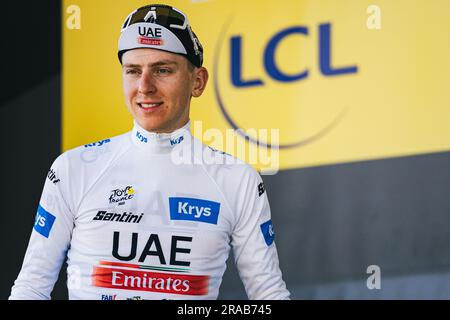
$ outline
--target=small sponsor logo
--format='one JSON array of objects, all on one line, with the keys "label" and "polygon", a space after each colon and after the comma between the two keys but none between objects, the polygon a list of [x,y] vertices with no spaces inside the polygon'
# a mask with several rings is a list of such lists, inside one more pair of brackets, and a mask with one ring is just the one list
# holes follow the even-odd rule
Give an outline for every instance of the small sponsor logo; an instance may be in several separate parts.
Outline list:
[{"label": "small sponsor logo", "polygon": [[56,173],[53,169],[49,169],[51,170],[49,171],[47,176],[49,180],[55,184],[56,184],[61,180],[56,177]]},{"label": "small sponsor logo", "polygon": [[139,142],[145,143],[149,142],[148,141],[147,137],[146,137],[138,131],[136,133],[136,137],[141,141]]},{"label": "small sponsor logo", "polygon": [[263,182],[261,182],[258,186],[258,193],[260,197],[265,191],[265,186]]},{"label": "small sponsor logo", "polygon": [[158,38],[153,38],[139,37],[138,36],[137,41],[139,44],[150,45],[157,46],[161,46],[165,43],[164,42],[162,39]]},{"label": "small sponsor logo", "polygon": [[130,297],[125,300],[145,300],[140,296],[132,296],[134,297]]},{"label": "small sponsor logo", "polygon": [[116,203],[119,205],[123,205],[128,200],[129,200],[133,199],[135,192],[132,186],[126,186],[125,188],[121,189],[115,189],[111,191],[111,194],[109,198],[109,203],[111,204]]},{"label": "small sponsor logo", "polygon": [[269,246],[273,243],[275,235],[273,228],[273,225],[271,220],[269,220],[259,226],[261,227],[261,231],[265,240],[266,244]]},{"label": "small sponsor logo", "polygon": [[220,208],[220,203],[206,200],[192,198],[176,197],[170,197],[169,200],[170,212],[170,216],[171,220],[187,220],[208,223],[213,224],[217,224]]},{"label": "small sponsor logo", "polygon": [[49,212],[44,209],[41,205],[39,205],[36,217],[34,226],[34,230],[36,231],[45,237],[48,238],[53,225],[56,219],[56,217]]},{"label": "small sponsor logo", "polygon": [[104,144],[109,142],[103,142],[102,146],[100,147],[94,147],[94,144],[89,145],[85,145],[85,147],[80,153],[80,158],[83,162],[88,163],[92,163],[96,161],[104,155],[110,152],[109,144]]},{"label": "small sponsor logo", "polygon": [[218,149],[214,148],[210,146],[207,147],[212,151],[216,153],[218,153],[222,155],[226,155],[231,156],[230,154]]},{"label": "small sponsor logo", "polygon": [[93,221],[111,221],[127,223],[136,223],[136,224],[140,222],[144,214],[145,213],[138,214],[134,214],[130,212],[116,213],[104,211],[99,211],[93,219]]},{"label": "small sponsor logo", "polygon": [[170,140],[171,145],[175,145],[179,144],[184,140],[184,136],[180,136],[180,137],[173,139]]},{"label": "small sponsor logo", "polygon": [[106,139],[92,143],[84,145],[85,148],[94,147],[99,147],[104,145],[110,142],[112,140],[108,139]]},{"label": "small sponsor logo", "polygon": [[101,300],[116,300],[117,296],[116,294],[112,295],[103,295],[102,293],[101,298]]}]

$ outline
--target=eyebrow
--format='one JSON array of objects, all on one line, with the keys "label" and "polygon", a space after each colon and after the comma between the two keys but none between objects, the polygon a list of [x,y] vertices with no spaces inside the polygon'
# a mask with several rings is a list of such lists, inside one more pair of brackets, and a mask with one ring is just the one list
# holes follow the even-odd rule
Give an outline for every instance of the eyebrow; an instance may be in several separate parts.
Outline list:
[{"label": "eyebrow", "polygon": [[[148,66],[151,67],[166,65],[177,65],[177,62],[170,60],[162,60],[157,62],[151,63],[149,63]],[[140,68],[143,66],[138,64],[126,63],[128,64],[123,64],[122,68]]]}]

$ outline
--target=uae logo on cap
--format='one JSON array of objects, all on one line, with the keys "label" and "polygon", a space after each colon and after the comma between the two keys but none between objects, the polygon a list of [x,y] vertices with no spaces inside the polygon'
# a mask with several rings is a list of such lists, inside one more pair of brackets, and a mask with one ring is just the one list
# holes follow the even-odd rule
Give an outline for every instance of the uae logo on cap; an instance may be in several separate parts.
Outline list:
[{"label": "uae logo on cap", "polygon": [[138,27],[138,31],[140,36],[136,39],[139,44],[149,45],[153,45],[160,46],[164,44],[162,37],[162,29],[160,28],[144,27]]}]

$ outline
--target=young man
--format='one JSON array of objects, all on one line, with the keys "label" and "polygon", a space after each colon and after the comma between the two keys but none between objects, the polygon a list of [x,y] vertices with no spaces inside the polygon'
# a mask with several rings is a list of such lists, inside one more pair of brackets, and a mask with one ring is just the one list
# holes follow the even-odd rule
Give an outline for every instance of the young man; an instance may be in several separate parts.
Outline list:
[{"label": "young man", "polygon": [[[10,299],[49,299],[63,262],[67,256],[69,299],[217,299],[230,248],[234,250],[235,260],[249,299],[288,299],[289,295],[279,268],[268,201],[261,179],[254,169],[228,155],[203,145],[189,133],[189,108],[191,97],[199,97],[205,88],[209,74],[202,64],[202,47],[183,13],[172,7],[161,5],[149,5],[136,10],[125,19],[119,43],[119,59],[122,64],[123,87],[126,104],[135,121],[132,131],[116,137],[76,148],[64,153],[56,159],[49,173],[38,208],[36,220],[21,271],[12,289]],[[176,162],[173,155],[177,147],[183,150],[201,150],[201,155],[193,151],[188,161]],[[206,153],[210,159],[220,160],[206,163],[202,159]]]}]

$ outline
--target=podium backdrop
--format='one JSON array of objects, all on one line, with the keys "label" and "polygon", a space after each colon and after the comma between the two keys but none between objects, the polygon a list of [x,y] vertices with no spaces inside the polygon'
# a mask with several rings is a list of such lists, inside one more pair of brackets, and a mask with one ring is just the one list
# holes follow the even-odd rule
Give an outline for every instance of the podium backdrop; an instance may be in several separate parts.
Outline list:
[{"label": "podium backdrop", "polygon": [[[450,84],[449,0],[389,0],[293,0],[287,1],[177,0],[165,2],[187,13],[191,23],[204,48],[204,66],[209,69],[210,77],[205,93],[192,103],[191,121],[201,125],[193,133],[206,143],[242,158],[261,170],[269,197],[283,275],[294,299],[336,298],[387,299],[417,298],[422,299],[450,298],[450,239],[448,228],[450,221]],[[1,244],[6,254],[4,270],[1,280],[1,297],[6,298],[20,267],[33,222],[39,197],[48,168],[57,154],[74,147],[123,133],[131,128],[132,120],[125,106],[121,85],[121,67],[117,58],[117,42],[124,19],[136,7],[150,3],[145,1],[65,0],[50,1],[48,6],[33,5],[29,23],[38,26],[31,37],[26,26],[16,26],[10,37],[15,49],[6,52],[8,74],[17,75],[17,64],[25,78],[10,78],[1,102],[2,142],[5,152],[2,161],[3,194],[9,195],[5,210]],[[219,297],[225,299],[246,297],[231,258]],[[373,280],[369,266],[378,266],[381,276],[381,289],[369,289],[367,284]],[[261,158],[249,159],[267,145],[276,147],[269,162]],[[222,140],[232,128],[234,145],[245,145],[245,153],[240,153]],[[66,298],[64,270],[55,290],[54,298]],[[32,62],[36,65],[25,68],[24,61]],[[16,4],[10,12],[21,9]],[[39,39],[52,39],[43,44]]]}]

